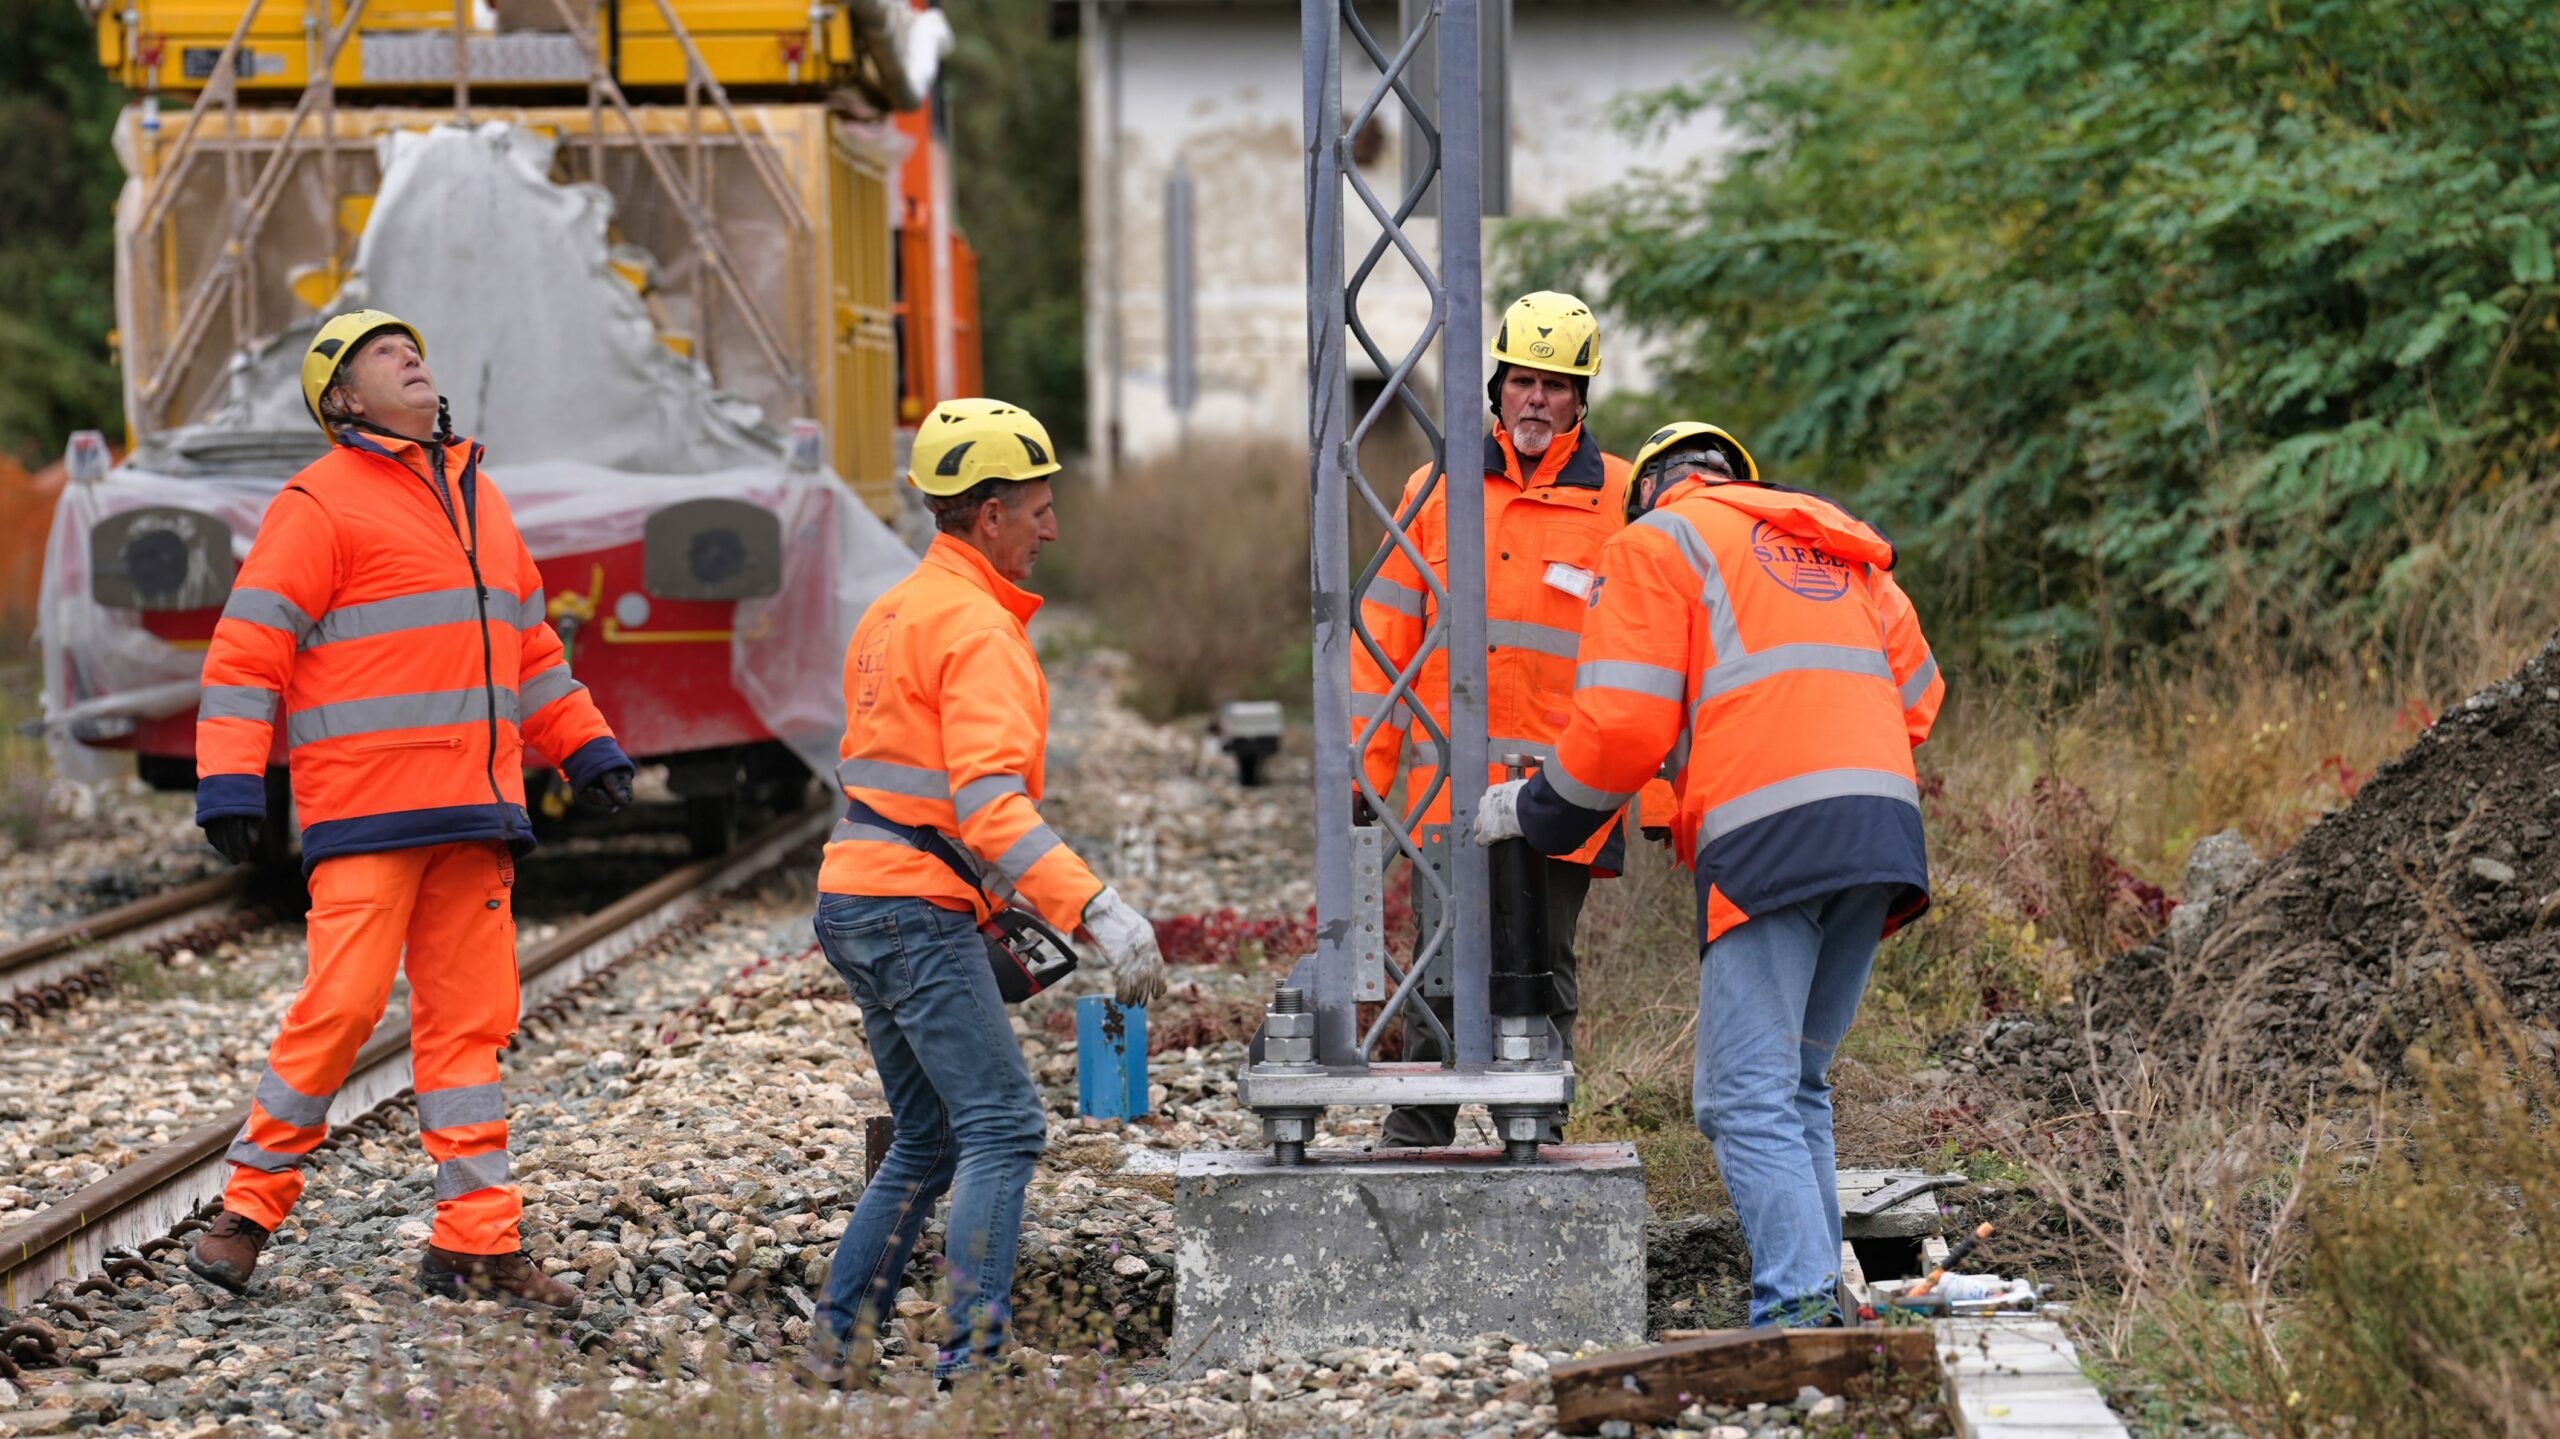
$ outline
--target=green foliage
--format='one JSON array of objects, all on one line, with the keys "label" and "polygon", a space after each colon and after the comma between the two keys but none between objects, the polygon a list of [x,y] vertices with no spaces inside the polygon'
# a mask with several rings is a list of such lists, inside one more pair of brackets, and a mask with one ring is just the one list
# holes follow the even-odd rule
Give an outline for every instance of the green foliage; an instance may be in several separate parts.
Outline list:
[{"label": "green foliage", "polygon": [[960,224],[979,253],[985,388],[1032,411],[1064,443],[1078,443],[1086,430],[1080,207],[1080,101],[1076,46],[1049,33],[1049,0],[946,0],[957,41],[946,70],[954,184]]},{"label": "green foliage", "polygon": [[58,456],[69,430],[98,427],[120,437],[121,397],[106,338],[114,324],[111,287],[113,202],[123,174],[109,147],[111,124],[123,97],[97,64],[93,34],[71,0],[0,0],[0,33],[12,38],[0,51],[0,134],[8,137],[9,160],[0,166],[0,451],[39,464]]},{"label": "green foliage", "polygon": [[1627,117],[1638,128],[1720,106],[1742,145],[1721,172],[1638,176],[1568,220],[1513,231],[1513,257],[1524,271],[1601,276],[1609,312],[1672,343],[1657,414],[1698,413],[1737,425],[1777,478],[1850,496],[1901,539],[1933,611],[1992,649],[2052,648],[2081,662],[2121,653],[2221,616],[2323,642],[2365,633],[2393,568],[2472,495],[2542,471],[2560,437],[2560,321],[2555,316],[2554,239],[2560,228],[2560,18],[2538,0],[1866,0],[1778,21],[1785,40],[1747,71],[1644,99]]}]

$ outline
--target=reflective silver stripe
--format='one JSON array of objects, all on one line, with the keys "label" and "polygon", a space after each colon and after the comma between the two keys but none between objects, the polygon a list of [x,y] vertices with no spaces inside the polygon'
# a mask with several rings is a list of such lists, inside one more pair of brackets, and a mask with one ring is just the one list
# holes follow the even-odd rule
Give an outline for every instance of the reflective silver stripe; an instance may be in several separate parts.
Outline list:
[{"label": "reflective silver stripe", "polygon": [[1541,771],[1550,787],[1563,799],[1581,809],[1597,811],[1615,811],[1634,797],[1634,792],[1611,792],[1598,789],[1577,779],[1562,762],[1558,761],[1544,766]]},{"label": "reflective silver stripe", "polygon": [[1701,584],[1700,603],[1707,613],[1710,640],[1719,662],[1747,654],[1730,596],[1713,552],[1702,533],[1683,515],[1658,509],[1647,513],[1636,522],[1671,536]]},{"label": "reflective silver stripe", "polygon": [[272,721],[278,698],[276,691],[254,686],[206,685],[200,692],[199,721],[224,718],[252,720],[264,723]]},{"label": "reflective silver stripe", "polygon": [[1604,660],[1583,662],[1576,669],[1575,688],[1606,688],[1676,701],[1683,700],[1686,689],[1685,671],[1665,666],[1633,661]]},{"label": "reflective silver stripe", "polygon": [[1700,694],[1702,703],[1783,673],[1823,671],[1868,676],[1892,684],[1893,677],[1889,660],[1882,651],[1859,646],[1793,642],[1731,659],[1722,658],[1702,674]]},{"label": "reflective silver stripe", "polygon": [[1713,841],[1754,822],[1802,805],[1829,799],[1862,796],[1895,799],[1918,808],[1919,796],[1915,781],[1896,773],[1866,769],[1835,769],[1800,775],[1753,790],[1706,811],[1699,831],[1704,840]]},{"label": "reflective silver stripe", "polygon": [[1925,657],[1922,665],[1900,687],[1900,697],[1905,710],[1915,706],[1924,698],[1931,683],[1939,675],[1939,668],[1933,652]]},{"label": "reflective silver stripe", "polygon": [[517,612],[516,627],[520,629],[530,629],[545,622],[547,607],[544,589],[538,586],[535,590],[520,602]]},{"label": "reflective silver stripe", "polygon": [[1498,767],[1504,764],[1506,754],[1523,754],[1541,765],[1551,762],[1554,756],[1552,745],[1544,741],[1489,735],[1487,743],[1487,763]]},{"label": "reflective silver stripe", "polygon": [[239,588],[231,592],[222,610],[222,618],[240,620],[289,633],[299,641],[312,630],[315,622],[301,607],[278,593],[257,588]]},{"label": "reflective silver stripe", "polygon": [[250,1142],[244,1134],[226,1152],[225,1159],[232,1164],[272,1173],[297,1168],[306,1160],[307,1155],[267,1150]]},{"label": "reflective silver stripe", "polygon": [[1032,866],[1042,857],[1062,844],[1060,837],[1045,824],[1035,826],[1010,845],[994,862],[994,868],[1013,883],[1019,884]]},{"label": "reflective silver stripe", "polygon": [[255,1092],[256,1102],[267,1114],[281,1122],[298,1129],[314,1128],[325,1123],[333,1095],[311,1096],[296,1090],[270,1067],[263,1072]]},{"label": "reflective silver stripe", "polygon": [[[329,611],[302,642],[303,649],[434,626],[479,622],[482,613],[474,588],[464,587],[416,593],[342,607]],[[511,624],[515,597],[493,592],[489,604],[489,618]]]},{"label": "reflective silver stripe", "polygon": [[930,800],[950,799],[948,772],[859,757],[840,760],[835,772],[839,785],[845,788],[863,788]]},{"label": "reflective silver stripe", "polygon": [[846,819],[838,821],[831,835],[831,843],[857,840],[908,845],[909,837],[906,832]]},{"label": "reflective silver stripe", "polygon": [[573,677],[567,665],[563,663],[542,670],[522,682],[521,692],[524,705],[529,712],[538,712],[547,705],[587,687]]},{"label": "reflective silver stripe", "polygon": [[417,1092],[415,1096],[419,1127],[423,1130],[437,1130],[500,1121],[506,1117],[501,1083],[493,1082]]},{"label": "reflective silver stripe", "polygon": [[1429,600],[1427,593],[1381,575],[1373,580],[1363,594],[1364,601],[1377,604],[1407,616],[1419,619],[1427,615]]},{"label": "reflective silver stripe", "polygon": [[435,1198],[441,1202],[507,1183],[512,1175],[508,1151],[500,1150],[486,1154],[458,1157],[441,1161],[436,1167]]},{"label": "reflective silver stripe", "polygon": [[1021,776],[1009,774],[987,775],[962,785],[954,792],[953,801],[957,819],[964,822],[996,799],[1007,794],[1027,794],[1027,783]]},{"label": "reflective silver stripe", "polygon": [[1488,639],[1493,645],[1525,649],[1570,660],[1577,657],[1580,638],[1579,631],[1521,621],[1491,620],[1486,625]]},{"label": "reflective silver stripe", "polygon": [[1675,779],[1686,771],[1691,750],[1692,730],[1684,726],[1674,743],[1665,764],[1658,773],[1658,778]]},{"label": "reflective silver stripe", "polygon": [[[295,711],[287,719],[288,743],[295,747],[319,741],[414,728],[478,722],[486,718],[489,708],[488,691],[476,688],[385,696],[321,705]],[[519,698],[513,689],[496,690],[497,718],[513,723],[519,719]]]}]

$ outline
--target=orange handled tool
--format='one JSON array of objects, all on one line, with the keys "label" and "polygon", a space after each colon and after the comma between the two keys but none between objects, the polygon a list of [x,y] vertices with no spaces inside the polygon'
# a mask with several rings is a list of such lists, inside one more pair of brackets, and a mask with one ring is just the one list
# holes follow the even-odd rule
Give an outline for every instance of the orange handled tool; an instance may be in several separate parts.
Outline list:
[{"label": "orange handled tool", "polygon": [[1953,1246],[1942,1263],[1901,1297],[1908,1299],[1917,1299],[1925,1296],[1952,1271],[1955,1265],[1969,1256],[1981,1241],[1989,1239],[1995,1227],[1989,1222],[1983,1222],[1969,1235]]}]

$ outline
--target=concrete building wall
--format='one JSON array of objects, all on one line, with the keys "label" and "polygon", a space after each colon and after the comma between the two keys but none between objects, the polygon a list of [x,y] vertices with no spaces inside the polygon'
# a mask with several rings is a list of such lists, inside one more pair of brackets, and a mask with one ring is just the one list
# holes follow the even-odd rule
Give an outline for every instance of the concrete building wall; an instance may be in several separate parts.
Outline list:
[{"label": "concrete building wall", "polygon": [[[1298,7],[1269,0],[1080,0],[1085,112],[1088,362],[1094,459],[1138,465],[1176,452],[1193,438],[1302,440],[1306,432],[1303,160]],[[1636,170],[1674,171],[1724,151],[1731,139],[1717,117],[1706,114],[1638,140],[1610,120],[1621,99],[1741,63],[1750,46],[1741,21],[1723,6],[1686,0],[1515,0],[1510,120],[1513,216],[1554,216]],[[1173,317],[1168,308],[1167,187],[1179,175],[1189,181],[1192,366],[1188,396],[1174,374]],[[1427,298],[1392,251],[1367,294],[1363,315],[1393,363],[1427,319]],[[1361,176],[1391,205],[1401,182],[1402,115],[1389,111]],[[1600,387],[1642,387],[1646,376],[1640,347],[1613,333]],[[1346,43],[1344,107],[1356,106],[1377,72]],[[1378,230],[1350,197],[1349,263],[1357,265]],[[1437,263],[1437,230],[1425,219],[1407,230],[1425,258]],[[1393,46],[1396,6],[1382,3],[1370,22],[1382,45]],[[1355,373],[1369,367],[1353,346]],[[1488,219],[1489,243],[1503,222]]]}]

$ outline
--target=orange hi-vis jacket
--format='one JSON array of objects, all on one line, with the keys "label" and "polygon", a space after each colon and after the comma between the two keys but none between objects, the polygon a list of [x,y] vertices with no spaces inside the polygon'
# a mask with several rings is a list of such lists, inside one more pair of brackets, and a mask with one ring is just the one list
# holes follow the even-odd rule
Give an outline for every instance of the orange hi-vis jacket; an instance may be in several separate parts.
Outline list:
[{"label": "orange hi-vis jacket", "polygon": [[847,726],[836,776],[847,798],[872,812],[840,821],[824,853],[819,886],[823,893],[878,897],[910,896],[987,918],[988,901],[919,843],[918,831],[938,832],[962,858],[975,861],[987,890],[1017,897],[1061,929],[1072,929],[1103,885],[1041,818],[1049,706],[1047,685],[1025,625],[1043,601],[1001,577],[977,550],[947,535],[938,535],[915,570],[871,605],[858,625],[845,662]]},{"label": "orange hi-vis jacket", "polygon": [[[1546,761],[1569,721],[1577,647],[1601,544],[1622,526],[1631,471],[1625,460],[1603,453],[1583,428],[1560,433],[1526,476],[1506,430],[1498,425],[1486,436],[1483,461],[1487,643],[1488,783],[1504,779],[1503,756],[1519,752]],[[1364,593],[1362,619],[1393,665],[1381,665],[1356,638],[1352,647],[1353,739],[1362,742],[1367,781],[1383,797],[1394,783],[1405,739],[1426,754],[1437,746],[1424,724],[1382,725],[1362,736],[1367,712],[1390,692],[1394,674],[1420,649],[1438,603],[1408,556],[1390,543],[1382,572]],[[1440,486],[1407,527],[1444,592],[1447,581],[1448,536],[1446,486]],[[1445,732],[1448,724],[1448,661],[1445,647],[1427,659],[1412,694]],[[1618,871],[1624,837],[1614,825],[1562,857],[1612,873]],[[1403,514],[1432,475],[1427,465],[1410,477],[1397,512]],[[1421,822],[1443,824],[1449,820],[1450,793],[1444,786]]]},{"label": "orange hi-vis jacket", "polygon": [[1927,737],[1944,697],[1944,683],[1909,602],[1890,575],[1895,550],[1878,531],[1820,495],[1743,481],[1682,482],[1604,548],[1579,655],[1573,717],[1550,764],[1522,790],[1518,812],[1526,839],[1546,853],[1567,851],[1601,826],[1667,763],[1679,803],[1672,829],[1677,855],[1697,873],[1702,939],[1709,941],[1755,915],[1860,884],[1902,885],[1888,932],[1927,907],[1927,861],[1912,750]]},{"label": "orange hi-vis jacket", "polygon": [[278,700],[306,870],[329,857],[480,839],[531,848],[522,774],[527,745],[561,767],[573,788],[629,764],[546,621],[541,579],[499,490],[478,472],[483,449],[465,438],[434,446],[346,428],[330,452],[300,472],[270,504],[218,622],[204,660],[197,735],[199,823],[227,815],[261,816]]}]

